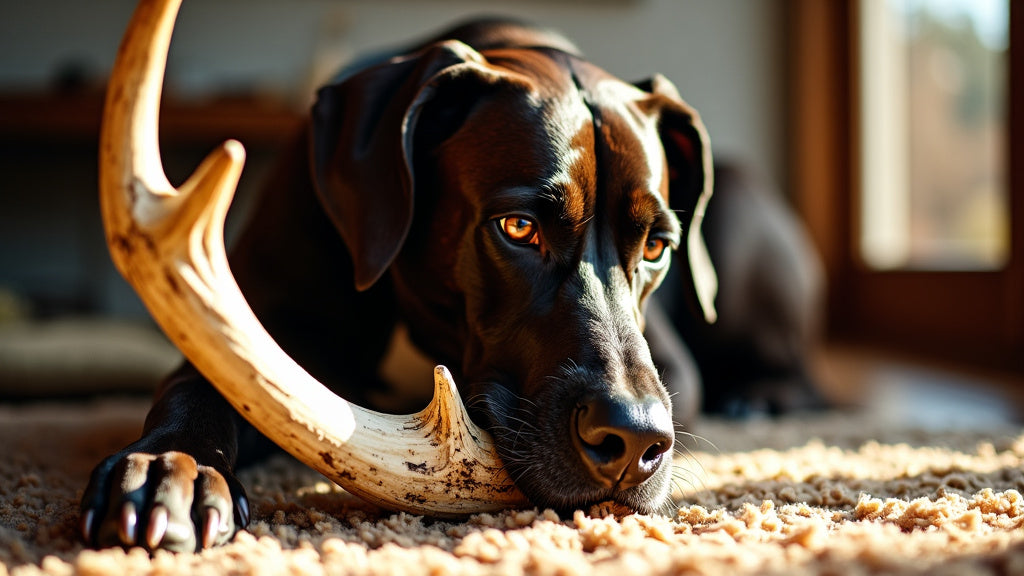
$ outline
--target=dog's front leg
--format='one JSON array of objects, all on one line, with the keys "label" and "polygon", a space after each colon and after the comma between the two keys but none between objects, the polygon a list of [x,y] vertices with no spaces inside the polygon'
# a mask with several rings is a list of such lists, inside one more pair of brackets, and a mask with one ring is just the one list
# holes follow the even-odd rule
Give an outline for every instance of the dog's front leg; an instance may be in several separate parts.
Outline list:
[{"label": "dog's front leg", "polygon": [[226,542],[249,521],[249,506],[244,490],[233,474],[239,447],[239,436],[248,426],[210,384],[187,364],[167,379],[147,417],[141,438],[121,451],[107,458],[95,468],[82,499],[82,529],[88,543],[97,546],[141,546],[151,550],[161,548],[176,551],[191,551]]}]

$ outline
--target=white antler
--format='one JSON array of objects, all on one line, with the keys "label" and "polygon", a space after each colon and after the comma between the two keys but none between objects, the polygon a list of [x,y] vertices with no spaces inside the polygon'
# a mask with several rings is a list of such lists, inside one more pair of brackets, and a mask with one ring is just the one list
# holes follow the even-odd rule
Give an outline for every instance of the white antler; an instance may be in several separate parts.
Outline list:
[{"label": "white antler", "polygon": [[101,138],[100,193],[108,245],[118,269],[133,286],[167,335],[243,416],[267,436],[301,460],[354,494],[387,508],[440,517],[500,509],[526,503],[506,473],[488,434],[471,423],[448,371],[440,366],[435,369],[435,397],[423,412],[406,416],[386,415],[357,407],[334,395],[286,355],[263,328],[247,304],[230,271],[223,242],[223,223],[245,159],[242,145],[229,140],[207,158],[187,182],[177,190],[168,183],[160,159],[157,136],[159,103],[167,52],[180,0],[142,0],[133,16],[117,58],[108,91]]}]

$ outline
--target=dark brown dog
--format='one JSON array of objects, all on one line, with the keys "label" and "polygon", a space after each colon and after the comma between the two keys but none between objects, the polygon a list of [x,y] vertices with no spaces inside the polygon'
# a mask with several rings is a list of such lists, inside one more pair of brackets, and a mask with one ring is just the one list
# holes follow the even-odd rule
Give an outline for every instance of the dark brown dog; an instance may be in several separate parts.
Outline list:
[{"label": "dark brown dog", "polygon": [[[698,373],[667,317],[651,310],[649,338],[645,338],[645,308],[667,272],[674,248],[682,275],[672,298],[686,303],[673,311],[702,323],[710,314],[715,282],[698,229],[708,194],[710,157],[702,124],[664,78],[628,85],[585,61],[568,41],[549,32],[510,23],[480,22],[461,27],[393,58],[359,68],[320,92],[308,133],[275,179],[231,257],[234,273],[257,315],[282,346],[320,380],[353,402],[370,407],[390,390],[379,374],[394,334],[406,330],[414,344],[434,361],[450,367],[475,420],[491,433],[513,480],[535,505],[567,510],[610,499],[644,513],[667,504],[675,420],[689,419],[698,408]],[[165,382],[147,419],[142,438],[97,466],[83,499],[83,530],[93,544],[189,550],[224,542],[250,519],[246,496],[233,474],[236,466],[265,452],[267,444],[192,367],[186,365]]]}]

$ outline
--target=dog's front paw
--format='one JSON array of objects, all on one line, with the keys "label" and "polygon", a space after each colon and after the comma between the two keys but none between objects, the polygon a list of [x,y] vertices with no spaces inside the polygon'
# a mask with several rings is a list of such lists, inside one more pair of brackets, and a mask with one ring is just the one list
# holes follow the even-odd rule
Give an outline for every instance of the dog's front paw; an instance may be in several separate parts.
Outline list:
[{"label": "dog's front paw", "polygon": [[158,454],[127,452],[115,455],[102,462],[94,471],[83,497],[81,523],[83,535],[87,543],[100,547],[117,546],[141,546],[150,550],[193,551],[228,542],[238,530],[245,527],[249,520],[249,504],[243,488],[230,472],[201,464],[192,456],[176,450]]}]

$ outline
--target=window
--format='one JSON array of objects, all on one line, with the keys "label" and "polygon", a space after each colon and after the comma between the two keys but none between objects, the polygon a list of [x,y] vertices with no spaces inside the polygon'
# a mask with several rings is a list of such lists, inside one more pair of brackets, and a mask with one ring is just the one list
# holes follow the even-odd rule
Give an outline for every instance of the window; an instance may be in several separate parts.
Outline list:
[{"label": "window", "polygon": [[1006,58],[1008,35],[1008,0],[862,0],[859,12],[859,119],[861,172],[859,250],[864,263],[873,269],[966,270],[998,270],[1006,265],[1009,252],[1008,198],[1005,175],[1006,139]]},{"label": "window", "polygon": [[833,338],[950,361],[1024,373],[1024,242],[1024,124],[1024,53],[1024,11],[1004,0],[787,0],[791,138],[789,175],[793,199],[824,259],[829,280],[828,333]]}]

